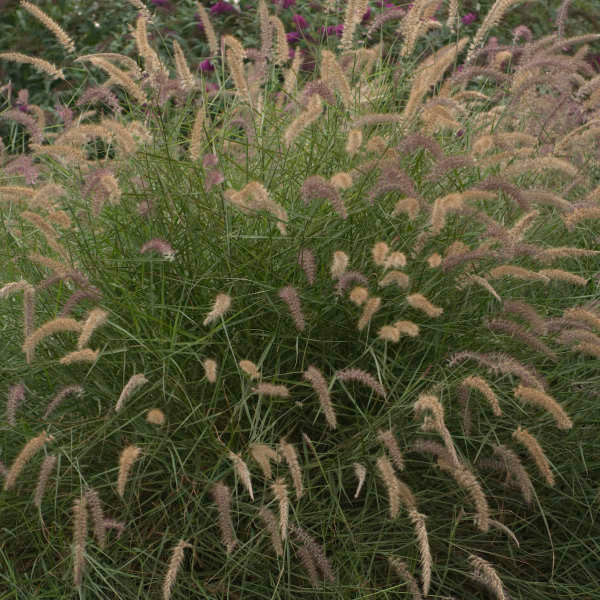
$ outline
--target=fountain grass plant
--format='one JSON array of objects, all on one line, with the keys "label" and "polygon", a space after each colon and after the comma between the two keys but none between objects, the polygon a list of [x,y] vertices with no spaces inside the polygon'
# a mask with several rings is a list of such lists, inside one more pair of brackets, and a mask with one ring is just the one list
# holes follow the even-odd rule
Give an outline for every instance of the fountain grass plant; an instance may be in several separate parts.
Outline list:
[{"label": "fountain grass plant", "polygon": [[271,7],[261,2],[255,15],[262,34],[258,48],[245,47],[229,33],[220,38],[216,93],[197,80],[177,46],[171,64],[148,42],[146,17],[141,12],[134,27],[138,56],[100,55],[78,61],[103,83],[91,83],[52,126],[35,104],[7,111],[15,124],[4,150],[0,183],[2,368],[6,406],[1,442],[2,598],[361,598],[592,598],[598,589],[598,375],[600,308],[598,301],[598,83],[584,56],[595,37],[523,41],[502,55],[463,37],[421,56],[411,50],[426,32],[431,5],[417,0],[402,22],[400,39],[390,53],[350,34],[365,6],[358,0],[347,4],[345,51],[328,43],[314,73],[303,73],[290,57]]}]

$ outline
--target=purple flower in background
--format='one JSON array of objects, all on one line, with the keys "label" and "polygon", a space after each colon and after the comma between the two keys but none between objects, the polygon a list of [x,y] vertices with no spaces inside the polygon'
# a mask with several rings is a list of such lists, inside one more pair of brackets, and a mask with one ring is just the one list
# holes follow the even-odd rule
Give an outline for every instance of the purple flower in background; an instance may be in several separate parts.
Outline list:
[{"label": "purple flower in background", "polygon": [[323,35],[323,33],[328,36],[333,35],[341,36],[343,32],[343,24],[339,24],[334,26],[322,27],[321,26],[320,31]]},{"label": "purple flower in background", "polygon": [[212,14],[221,14],[231,12],[235,12],[235,7],[227,1],[220,0],[212,6],[211,6],[210,10]]},{"label": "purple flower in background", "polygon": [[301,38],[301,36],[299,32],[290,32],[286,34],[286,36],[288,43],[293,43],[298,42]]},{"label": "purple flower in background", "polygon": [[367,6],[367,10],[366,11],[363,15],[362,18],[362,22],[364,22],[368,20],[371,16],[371,7],[369,6]]},{"label": "purple flower in background", "polygon": [[477,20],[478,16],[476,13],[471,12],[464,15],[461,19],[461,21],[463,25],[468,25],[472,23]]},{"label": "purple flower in background", "polygon": [[272,0],[273,2],[274,3],[279,5],[284,9],[294,5],[296,2],[296,0]]},{"label": "purple flower in background", "polygon": [[198,69],[203,72],[209,72],[214,71],[215,68],[209,59],[203,61],[199,64]]},{"label": "purple flower in background", "polygon": [[308,22],[302,15],[298,14],[294,14],[292,18],[292,20],[297,29],[301,30],[309,26]]}]

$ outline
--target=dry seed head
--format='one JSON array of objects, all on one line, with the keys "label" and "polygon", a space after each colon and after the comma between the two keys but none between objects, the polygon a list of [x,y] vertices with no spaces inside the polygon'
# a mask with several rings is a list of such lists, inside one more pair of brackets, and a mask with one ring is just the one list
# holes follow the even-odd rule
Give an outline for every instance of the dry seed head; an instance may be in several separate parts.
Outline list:
[{"label": "dry seed head", "polygon": [[389,510],[390,518],[394,519],[398,515],[400,508],[400,493],[398,480],[394,472],[392,464],[386,456],[380,456],[377,460],[377,467],[384,482],[387,490],[389,503]]},{"label": "dry seed head", "polygon": [[407,302],[414,308],[418,309],[424,312],[431,317],[439,317],[443,312],[443,308],[435,306],[431,303],[421,294],[413,294],[406,297]]},{"label": "dry seed head", "polygon": [[390,253],[384,261],[384,265],[385,269],[392,268],[401,268],[406,266],[407,262],[406,257],[404,253],[397,251],[395,251]]},{"label": "dry seed head", "polygon": [[186,542],[182,538],[173,549],[163,584],[163,600],[170,600],[173,586],[179,569],[183,560],[185,548],[192,548],[192,545]]},{"label": "dry seed head", "polygon": [[87,521],[87,510],[85,497],[74,500],[73,511],[73,550],[74,554],[73,573],[73,580],[75,587],[79,588],[82,582],[84,566],[85,566],[85,546],[88,528]]},{"label": "dry seed head", "polygon": [[204,130],[206,119],[206,114],[203,102],[197,110],[192,130],[189,145],[189,152],[191,160],[199,160],[202,152],[202,143],[205,141]]},{"label": "dry seed head", "polygon": [[379,430],[377,436],[379,440],[387,449],[396,468],[401,471],[404,469],[404,461],[393,432],[390,430]]},{"label": "dry seed head", "polygon": [[64,75],[61,69],[57,69],[56,66],[44,60],[16,52],[5,52],[0,54],[0,60],[2,59],[24,64],[29,64],[35,67],[36,69],[49,75],[54,79],[65,79]]},{"label": "dry seed head", "polygon": [[76,385],[70,385],[62,388],[56,395],[48,405],[43,418],[47,419],[53,410],[57,408],[65,397],[69,394],[76,394],[80,396],[82,395],[84,391],[83,387]]},{"label": "dry seed head", "polygon": [[526,503],[531,504],[533,496],[533,485],[529,476],[515,452],[509,448],[503,445],[494,446],[494,454],[500,458],[504,469],[509,477],[512,478],[519,488]]},{"label": "dry seed head", "polygon": [[517,430],[513,432],[513,438],[525,446],[530,455],[534,460],[538,469],[544,477],[550,486],[554,486],[555,482],[554,476],[552,472],[547,458],[541,446],[535,437],[525,429],[523,429],[519,426]]},{"label": "dry seed head", "polygon": [[354,156],[359,150],[363,140],[362,129],[351,129],[348,134],[345,149],[350,156]]},{"label": "dry seed head", "polygon": [[88,505],[92,516],[94,535],[100,548],[104,549],[106,545],[106,526],[100,498],[98,493],[95,489],[91,488],[86,491],[85,496]]},{"label": "dry seed head", "polygon": [[260,379],[261,375],[256,364],[248,360],[239,360],[239,366],[242,370],[245,373],[252,379]]},{"label": "dry seed head", "polygon": [[570,272],[559,269],[541,269],[538,273],[543,276],[547,277],[551,280],[558,280],[567,282],[576,285],[586,286],[589,280]]},{"label": "dry seed head", "polygon": [[357,324],[358,331],[361,331],[369,324],[373,316],[379,309],[381,305],[381,297],[373,297],[368,299],[364,306],[362,314]]},{"label": "dry seed head", "polygon": [[205,376],[210,383],[215,383],[217,379],[217,364],[215,360],[211,359],[205,359],[203,362],[203,368],[205,372]]},{"label": "dry seed head", "polygon": [[419,545],[419,550],[421,558],[422,583],[423,595],[428,596],[431,582],[432,559],[425,522],[425,516],[412,508],[409,512],[409,517],[415,528],[415,531]]},{"label": "dry seed head", "polygon": [[89,314],[82,327],[81,333],[78,340],[77,347],[81,351],[89,341],[94,330],[105,323],[108,318],[108,312],[96,307]]},{"label": "dry seed head", "polygon": [[352,103],[352,97],[350,85],[343,71],[337,61],[334,54],[328,50],[322,50],[321,55],[322,59],[321,64],[321,78],[326,84],[331,84],[333,88],[339,92],[343,103],[347,109]]},{"label": "dry seed head", "polygon": [[115,407],[115,412],[119,412],[123,406],[124,403],[131,395],[137,388],[148,382],[148,381],[143,374],[136,374],[131,376],[129,380],[122,390],[118,400]]},{"label": "dry seed head", "polygon": [[401,333],[396,327],[389,325],[385,325],[379,329],[378,334],[378,338],[387,341],[395,343],[399,341]]},{"label": "dry seed head", "polygon": [[210,50],[212,56],[217,56],[219,53],[219,47],[216,34],[206,10],[201,2],[197,2],[196,6],[203,28],[204,33],[205,33]]},{"label": "dry seed head", "polygon": [[357,487],[354,496],[355,500],[358,497],[365,481],[367,472],[365,467],[361,464],[356,462],[353,465],[355,474],[357,478]]},{"label": "dry seed head", "polygon": [[289,503],[287,487],[283,479],[278,477],[271,485],[272,491],[279,504],[279,519],[281,538],[283,540],[287,539],[287,534],[289,514]]},{"label": "dry seed head", "polygon": [[547,276],[538,273],[534,271],[513,265],[500,265],[502,266],[495,267],[490,270],[489,276],[494,279],[507,276],[511,276],[521,280],[536,281],[541,281],[548,284],[549,279]]},{"label": "dry seed head", "polygon": [[352,177],[349,173],[343,172],[339,172],[330,177],[330,183],[337,189],[345,190],[351,187],[353,182]]},{"label": "dry seed head", "polygon": [[79,362],[95,362],[98,358],[99,354],[99,350],[92,350],[87,348],[85,349],[71,352],[64,356],[59,360],[60,364],[64,365],[68,365]]},{"label": "dry seed head", "polygon": [[539,389],[520,385],[513,390],[515,397],[535,405],[539,406],[551,414],[554,418],[559,429],[566,430],[571,429],[573,424],[571,420],[564,410],[556,400]]},{"label": "dry seed head", "polygon": [[217,319],[226,313],[230,308],[232,300],[230,296],[223,293],[219,293],[216,297],[211,311],[207,315],[203,322],[204,327]]},{"label": "dry seed head", "polygon": [[194,77],[190,70],[181,47],[177,40],[173,40],[173,50],[175,63],[176,67],[177,77],[181,82],[184,90],[190,90],[194,87],[195,83]]},{"label": "dry seed head", "polygon": [[379,287],[385,287],[394,284],[401,288],[406,289],[410,286],[410,280],[409,276],[402,272],[396,270],[392,270],[387,273],[379,282]]},{"label": "dry seed head", "polygon": [[38,479],[34,496],[34,504],[39,509],[41,505],[49,477],[55,466],[57,461],[57,457],[53,455],[47,455],[44,459],[39,472]]},{"label": "dry seed head", "polygon": [[333,279],[339,279],[344,273],[348,267],[349,259],[348,255],[342,251],[335,251],[333,255],[333,260],[331,268],[331,275]]},{"label": "dry seed head", "polygon": [[328,424],[331,429],[336,429],[337,425],[336,415],[331,400],[327,382],[320,371],[315,366],[311,365],[303,374],[303,378],[310,382],[312,386],[319,398],[320,404]]},{"label": "dry seed head", "polygon": [[386,397],[386,392],[384,387],[370,374],[363,370],[355,368],[350,368],[336,371],[335,377],[341,381],[357,381],[371,388],[377,394],[385,399]]},{"label": "dry seed head", "polygon": [[293,445],[282,438],[280,441],[279,449],[281,454],[284,458],[290,470],[296,494],[296,499],[298,500],[302,497],[304,492],[302,480],[302,474],[296,451]]},{"label": "dry seed head", "polygon": [[419,588],[417,582],[408,569],[406,563],[398,558],[391,556],[387,558],[389,563],[395,571],[407,584],[412,595],[412,600],[422,600],[423,597]]},{"label": "dry seed head", "polygon": [[407,335],[410,337],[414,337],[418,336],[420,330],[418,325],[410,321],[405,321],[401,320],[394,323],[394,327],[399,330],[401,334]]},{"label": "dry seed head", "polygon": [[289,147],[295,138],[305,129],[317,120],[321,115],[323,111],[323,104],[320,96],[315,94],[310,97],[305,111],[299,114],[293,122],[288,127],[284,133],[283,137],[283,141],[286,147]]},{"label": "dry seed head", "polygon": [[277,16],[271,15],[269,19],[270,26],[276,31],[277,49],[275,61],[275,64],[281,65],[286,63],[289,59],[289,48],[285,28],[281,20]]},{"label": "dry seed head", "polygon": [[368,297],[368,290],[361,286],[357,286],[352,289],[350,293],[349,298],[352,302],[358,306],[362,305],[367,301]]},{"label": "dry seed head", "polygon": [[230,451],[229,456],[230,460],[233,462],[235,470],[242,483],[248,492],[250,496],[252,501],[254,501],[254,496],[251,479],[250,473],[246,463],[243,460],[239,454],[234,453]]},{"label": "dry seed head", "polygon": [[378,242],[373,246],[372,251],[372,255],[374,263],[379,266],[384,266],[386,258],[390,250],[388,246],[385,242]]},{"label": "dry seed head", "polygon": [[287,286],[278,291],[279,297],[287,304],[297,330],[300,331],[304,331],[306,325],[299,298],[297,291],[293,286]]},{"label": "dry seed head", "polygon": [[119,458],[119,470],[117,482],[117,491],[120,497],[123,498],[127,481],[129,476],[130,469],[141,453],[141,449],[133,444],[123,449]]},{"label": "dry seed head", "polygon": [[320,580],[316,564],[315,563],[308,548],[304,545],[297,549],[297,553],[301,563],[304,567],[307,572],[312,585],[315,588],[319,587]]},{"label": "dry seed head", "polygon": [[146,422],[150,424],[157,425],[163,425],[165,422],[165,417],[164,412],[157,408],[155,408],[148,411],[146,415]]},{"label": "dry seed head", "polygon": [[25,444],[18,455],[13,462],[6,475],[4,483],[4,490],[6,491],[13,488],[19,475],[29,461],[45,444],[45,443],[54,439],[54,438],[45,431],[31,439]]},{"label": "dry seed head", "polygon": [[464,386],[476,389],[481,392],[483,396],[487,399],[491,406],[495,416],[502,416],[502,411],[499,405],[497,397],[486,381],[482,378],[478,376],[469,376],[464,379],[461,384],[461,387]]},{"label": "dry seed head", "polygon": [[21,0],[20,4],[24,8],[37,19],[50,31],[51,31],[66,51],[70,53],[75,51],[75,47],[74,43],[65,31],[52,19],[44,12],[36,6],[25,0]]},{"label": "dry seed head", "polygon": [[250,446],[250,452],[255,461],[259,464],[266,479],[272,479],[272,472],[270,462],[272,460],[278,463],[280,458],[276,451],[264,444],[254,444]]},{"label": "dry seed head", "polygon": [[[473,577],[476,580],[484,584],[495,596],[497,600],[509,600],[509,596],[505,592],[503,584],[495,569],[485,560],[477,556],[470,554],[468,560],[474,570]],[[497,4],[503,0],[497,0],[496,4]]]},{"label": "dry seed head", "polygon": [[304,544],[304,545],[308,550],[314,562],[319,568],[323,576],[323,578],[331,583],[335,582],[335,576],[332,567],[325,554],[322,547],[303,529],[296,525],[292,525],[291,530],[297,540]]},{"label": "dry seed head", "polygon": [[231,515],[231,491],[229,487],[220,481],[213,485],[211,492],[213,498],[217,505],[219,514],[218,521],[223,543],[225,545],[227,554],[230,554],[237,544],[235,537]]},{"label": "dry seed head", "polygon": [[252,391],[256,394],[263,395],[273,397],[285,398],[289,398],[290,394],[288,389],[286,386],[282,385],[271,384],[266,382],[260,382]]},{"label": "dry seed head", "polygon": [[436,252],[428,257],[427,261],[430,268],[436,268],[440,266],[442,261],[442,258],[439,253]]},{"label": "dry seed head", "polygon": [[420,209],[420,205],[419,201],[415,198],[404,198],[397,201],[393,210],[391,214],[392,217],[397,216],[402,213],[406,213],[411,221],[418,215]]},{"label": "dry seed head", "polygon": [[259,510],[259,514],[265,525],[270,536],[272,545],[277,556],[283,556],[283,549],[282,542],[276,517],[271,510],[264,506]]},{"label": "dry seed head", "polygon": [[298,257],[298,262],[302,268],[310,285],[314,284],[316,276],[316,264],[314,254],[309,248],[304,248],[300,250]]},{"label": "dry seed head", "polygon": [[12,427],[16,426],[16,412],[19,404],[25,401],[25,387],[23,383],[13,385],[9,389],[7,403],[7,421]]}]

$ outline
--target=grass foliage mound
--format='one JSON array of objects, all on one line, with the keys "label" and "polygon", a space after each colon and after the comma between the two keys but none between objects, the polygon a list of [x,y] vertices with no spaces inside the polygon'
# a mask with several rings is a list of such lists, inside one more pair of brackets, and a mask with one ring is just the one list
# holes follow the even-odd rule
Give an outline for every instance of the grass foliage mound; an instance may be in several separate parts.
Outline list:
[{"label": "grass foliage mound", "polygon": [[[198,5],[217,84],[199,78],[178,43],[159,48],[149,41],[152,14],[143,5],[132,27],[137,55],[72,53],[68,68],[6,50],[0,58],[37,68],[51,78],[68,78],[70,68],[89,69],[85,87],[52,114],[31,103],[22,89],[0,115],[10,126],[0,158],[2,388],[6,409],[1,420],[1,598],[401,598],[591,598],[597,595],[600,529],[598,525],[598,361],[600,353],[598,266],[600,80],[585,58],[595,34],[566,39],[561,30],[538,40],[523,26],[511,47],[485,42],[513,2],[498,0],[471,37],[460,34],[458,4],[417,1],[394,16],[393,38],[357,30],[368,4],[363,0],[324,3],[344,21],[343,33],[323,39],[313,71],[305,66],[301,52],[290,55],[285,27],[276,10],[261,0],[254,13],[261,40],[252,48],[212,27],[209,11]],[[66,31],[43,13],[37,17],[69,52],[77,47]],[[452,41],[429,50],[421,42],[438,31]]]}]

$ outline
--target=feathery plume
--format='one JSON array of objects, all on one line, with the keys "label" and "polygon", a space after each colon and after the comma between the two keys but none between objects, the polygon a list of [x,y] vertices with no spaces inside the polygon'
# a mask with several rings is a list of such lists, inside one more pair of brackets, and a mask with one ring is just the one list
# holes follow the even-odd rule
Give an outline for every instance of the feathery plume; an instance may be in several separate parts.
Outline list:
[{"label": "feathery plume", "polygon": [[459,485],[468,492],[475,506],[477,514],[475,521],[480,530],[484,532],[489,531],[489,507],[484,493],[477,479],[469,469],[461,463],[451,464],[442,458],[438,458],[438,466],[443,470],[448,471]]},{"label": "feathery plume", "polygon": [[98,493],[95,489],[91,488],[86,491],[85,495],[86,501],[89,507],[92,516],[94,535],[100,548],[104,549],[106,545],[106,526],[100,498]]},{"label": "feathery plume", "polygon": [[343,103],[346,108],[350,107],[352,100],[352,95],[350,85],[343,71],[332,52],[328,50],[321,50],[321,79],[327,84],[331,84],[332,87],[339,92]]},{"label": "feathery plume", "polygon": [[514,314],[526,320],[534,331],[539,335],[547,335],[547,327],[544,320],[536,311],[532,306],[523,301],[511,300],[505,300],[503,304],[503,311]]},{"label": "feathery plume", "polygon": [[31,365],[34,355],[35,349],[39,342],[48,336],[58,332],[69,331],[80,333],[82,329],[82,324],[74,319],[68,318],[57,318],[46,323],[36,330],[29,336],[25,340],[22,349],[26,356],[27,363]]},{"label": "feathery plume", "polygon": [[283,22],[275,15],[269,15],[269,23],[276,33],[277,47],[275,59],[275,64],[280,65],[285,64],[289,59],[289,47]]},{"label": "feathery plume", "polygon": [[407,262],[405,254],[401,252],[397,251],[392,251],[386,258],[383,265],[385,269],[392,268],[402,268],[406,266]]},{"label": "feathery plume", "polygon": [[356,462],[353,464],[354,470],[357,480],[357,487],[354,496],[355,500],[358,497],[365,481],[367,472],[365,467],[361,464]]},{"label": "feathery plume", "polygon": [[7,421],[12,427],[16,426],[16,412],[19,404],[25,401],[25,387],[23,383],[13,385],[9,388],[6,413],[7,413]]},{"label": "feathery plume", "polygon": [[217,379],[217,364],[215,360],[211,359],[205,359],[203,362],[203,367],[207,380],[211,383],[215,383]]},{"label": "feathery plume", "polygon": [[289,503],[287,487],[283,479],[278,477],[271,485],[271,489],[279,504],[279,519],[281,538],[283,540],[287,539],[287,535],[289,512]]},{"label": "feathery plume", "polygon": [[308,282],[310,285],[314,285],[316,274],[316,266],[314,254],[312,250],[307,248],[304,248],[300,250],[298,257],[298,262],[305,274]]},{"label": "feathery plume", "polygon": [[461,387],[466,387],[478,390],[488,401],[492,408],[494,416],[501,416],[502,412],[496,395],[486,381],[482,378],[478,376],[467,376],[461,383]]},{"label": "feathery plume", "polygon": [[563,317],[569,319],[582,322],[600,331],[600,317],[592,311],[586,309],[582,307],[573,307],[565,310],[563,313]]},{"label": "feathery plume", "polygon": [[419,588],[417,582],[409,571],[406,563],[398,558],[389,556],[387,560],[399,577],[401,577],[406,582],[414,600],[422,600],[423,597]]},{"label": "feathery plume", "polygon": [[[502,581],[493,567],[485,560],[475,555],[470,554],[468,560],[474,570],[472,578],[482,584],[494,594],[497,600],[509,600],[509,597],[506,593]],[[501,1],[502,0],[497,0],[496,4]]]},{"label": "feathery plume", "polygon": [[13,462],[5,477],[4,486],[5,491],[12,489],[14,486],[18,477],[23,469],[29,461],[46,443],[55,439],[45,431],[31,439],[25,444]]},{"label": "feathery plume", "polygon": [[381,305],[381,297],[370,297],[366,302],[363,309],[363,312],[357,324],[357,329],[361,331],[369,324],[373,316],[379,309]]},{"label": "feathery plume", "polygon": [[385,287],[394,284],[403,289],[407,289],[410,284],[410,277],[401,271],[393,270],[387,273],[379,282],[379,287]]},{"label": "feathery plume", "polygon": [[183,89],[187,91],[193,88],[195,84],[194,76],[192,74],[190,70],[181,47],[177,40],[173,40],[173,51],[177,75],[178,79],[181,81]]},{"label": "feathery plume", "polygon": [[373,247],[371,251],[372,257],[375,264],[382,267],[385,263],[386,258],[390,250],[388,246],[385,242],[377,242]]},{"label": "feathery plume", "polygon": [[358,306],[362,305],[367,301],[369,294],[367,289],[361,286],[357,286],[352,289],[350,293],[349,298],[352,302]]},{"label": "feathery plume", "polygon": [[25,0],[21,0],[20,5],[37,19],[50,31],[51,31],[66,51],[70,53],[75,51],[75,45],[73,41],[63,29],[52,19],[44,12],[36,6]]},{"label": "feathery plume", "polygon": [[148,382],[148,381],[143,374],[136,374],[131,376],[127,383],[122,390],[118,400],[115,406],[115,412],[119,412],[123,406],[124,402],[131,396],[135,389]]},{"label": "feathery plume", "polygon": [[419,550],[421,558],[421,568],[422,588],[424,596],[428,595],[431,582],[431,577],[432,559],[425,522],[425,516],[414,509],[410,509],[408,514],[411,521],[415,528],[415,531],[419,545]]},{"label": "feathery plume", "polygon": [[526,430],[528,429],[523,429],[519,426],[513,433],[512,437],[523,445],[524,445],[530,455],[534,460],[538,469],[544,477],[550,486],[554,486],[555,482],[554,476],[550,468],[549,462],[541,446],[535,437]]},{"label": "feathery plume", "polygon": [[64,356],[59,360],[60,364],[65,365],[69,365],[78,362],[95,362],[98,358],[99,354],[99,350],[92,350],[87,348],[82,350],[73,351]]},{"label": "feathery plume", "polygon": [[39,509],[41,505],[49,477],[55,466],[58,458],[54,455],[47,455],[44,459],[39,472],[36,488],[34,495],[34,505]]},{"label": "feathery plume", "polygon": [[70,385],[62,388],[56,395],[48,405],[43,417],[46,420],[52,412],[56,409],[67,395],[71,394],[75,394],[81,397],[84,391],[83,387],[79,385]]},{"label": "feathery plume", "polygon": [[297,330],[300,331],[304,331],[306,325],[299,298],[297,291],[293,286],[287,286],[278,291],[279,297],[286,303],[293,319]]},{"label": "feathery plume", "polygon": [[380,456],[377,460],[377,467],[384,482],[388,493],[389,509],[390,518],[394,519],[398,515],[400,508],[400,498],[399,481],[394,472],[391,462],[384,456]]},{"label": "feathery plume", "polygon": [[523,498],[527,504],[531,504],[533,496],[533,485],[530,478],[516,453],[509,448],[503,445],[493,446],[494,454],[500,458],[504,466],[504,469],[510,478],[512,478],[521,491]]},{"label": "feathery plume", "polygon": [[61,69],[57,69],[56,66],[47,61],[16,52],[5,52],[0,54],[0,60],[6,60],[24,64],[30,64],[38,70],[49,75],[54,79],[65,79],[64,75]]},{"label": "feathery plume", "polygon": [[351,187],[353,183],[352,175],[349,173],[343,172],[339,172],[330,177],[330,183],[337,189],[343,190],[347,189]]},{"label": "feathery plume", "polygon": [[345,147],[345,151],[351,156],[353,156],[357,153],[359,149],[362,144],[363,140],[362,129],[354,128],[349,131]]},{"label": "feathery plume", "polygon": [[386,392],[384,387],[370,374],[363,370],[355,368],[348,368],[343,370],[339,370],[335,372],[335,377],[341,381],[357,381],[369,387],[377,394],[385,399],[386,397]]},{"label": "feathery plume", "polygon": [[146,422],[153,425],[163,425],[165,422],[165,417],[164,412],[157,408],[155,408],[148,411],[146,415]]},{"label": "feathery plume", "polygon": [[303,378],[311,383],[312,387],[319,397],[320,404],[328,424],[331,429],[336,429],[337,425],[336,415],[331,400],[328,385],[320,370],[311,364],[303,374]]},{"label": "feathery plume", "polygon": [[333,279],[339,279],[345,272],[347,268],[349,262],[349,258],[347,254],[342,251],[334,251],[333,259],[330,271]]},{"label": "feathery plume", "polygon": [[163,600],[170,600],[173,586],[179,569],[184,557],[184,550],[187,548],[192,548],[192,545],[182,539],[178,543],[173,549],[163,584]]},{"label": "feathery plume", "polygon": [[119,470],[117,482],[117,491],[120,497],[123,498],[127,481],[129,476],[130,469],[141,453],[141,449],[133,444],[123,449],[119,458]]},{"label": "feathery plume", "polygon": [[571,429],[573,424],[571,420],[560,404],[556,400],[539,389],[520,385],[513,390],[515,397],[529,403],[539,406],[551,414],[554,418],[559,429],[566,430]]},{"label": "feathery plume", "polygon": [[548,346],[540,340],[534,335],[530,333],[517,323],[511,320],[496,318],[486,322],[487,327],[493,331],[500,331],[520,340],[535,350],[546,355],[554,361],[558,360],[556,353]]},{"label": "feathery plume", "polygon": [[73,550],[74,554],[73,573],[73,579],[75,587],[79,588],[82,584],[83,572],[85,564],[85,547],[88,529],[87,520],[87,510],[85,497],[84,496],[74,501],[73,510]]},{"label": "feathery plume", "polygon": [[225,545],[227,554],[230,554],[237,544],[234,533],[233,525],[231,517],[231,490],[227,485],[220,481],[213,485],[211,492],[213,498],[217,505],[219,514],[218,522],[222,537],[223,544]]},{"label": "feathery plume", "polygon": [[401,333],[397,328],[392,325],[385,325],[380,328],[378,332],[378,338],[387,341],[395,343],[399,341]]},{"label": "feathery plume", "polygon": [[415,337],[419,335],[420,330],[418,325],[410,321],[402,320],[395,322],[393,326],[400,331],[401,334],[406,335],[410,337]]},{"label": "feathery plume", "polygon": [[280,453],[284,458],[290,470],[297,500],[298,500],[302,497],[304,492],[302,480],[302,474],[296,451],[293,445],[289,443],[283,438],[281,438],[279,446]]},{"label": "feathery plume", "polygon": [[310,579],[311,583],[315,588],[319,586],[319,582],[320,580],[316,565],[314,561],[308,548],[304,545],[297,549],[297,553],[300,559],[300,561],[306,570]]},{"label": "feathery plume", "polygon": [[252,379],[260,379],[261,375],[259,370],[257,366],[252,362],[248,360],[239,360],[239,367]]},{"label": "feathery plume", "polygon": [[89,314],[86,320],[83,324],[81,332],[77,344],[77,349],[82,350],[89,341],[94,330],[105,323],[108,318],[108,312],[96,307]]},{"label": "feathery plume", "polygon": [[64,247],[57,241],[56,232],[55,230],[40,214],[29,211],[22,211],[20,216],[33,223],[44,236],[49,247],[53,249],[58,254],[68,263],[68,255]]},{"label": "feathery plume", "polygon": [[252,391],[256,394],[263,395],[273,397],[285,398],[289,398],[290,394],[288,389],[286,386],[282,385],[271,384],[266,382],[260,382]]},{"label": "feathery plume", "polygon": [[282,542],[276,518],[272,511],[263,505],[258,512],[265,525],[270,536],[272,545],[277,556],[283,556],[283,549]]},{"label": "feathery plume", "polygon": [[317,120],[323,112],[323,104],[319,95],[315,94],[310,97],[308,103],[304,112],[300,113],[288,127],[284,133],[283,138],[285,146],[289,148],[294,139],[305,129]]},{"label": "feathery plume", "polygon": [[203,322],[204,327],[220,317],[226,312],[230,309],[231,304],[232,300],[230,296],[223,293],[219,293],[216,297],[211,311],[207,315]]},{"label": "feathery plume", "polygon": [[264,444],[252,444],[250,447],[250,452],[255,461],[258,463],[266,479],[272,479],[272,472],[270,462],[272,460],[279,464],[280,458],[276,451]]},{"label": "feathery plume", "polygon": [[243,460],[239,454],[233,453],[231,450],[229,453],[229,458],[233,463],[235,471],[242,482],[242,483],[248,492],[250,496],[252,501],[254,501],[254,496],[251,479],[250,473],[246,463]]},{"label": "feathery plume", "polygon": [[205,141],[204,130],[206,119],[206,114],[204,104],[201,104],[197,110],[190,138],[189,149],[190,158],[195,161],[200,158],[202,151],[202,143]]},{"label": "feathery plume", "polygon": [[335,583],[335,576],[332,567],[325,554],[322,547],[302,528],[296,525],[291,525],[290,530],[296,539],[303,543],[321,572],[324,579],[332,583]]},{"label": "feathery plume", "polygon": [[547,277],[551,280],[559,280],[567,282],[571,284],[577,285],[586,286],[589,280],[582,277],[573,273],[560,269],[541,269],[538,273],[543,276]]},{"label": "feathery plume", "polygon": [[377,436],[379,440],[387,449],[396,468],[401,471],[404,470],[404,461],[396,440],[392,430],[385,430],[379,429]]},{"label": "feathery plume", "polygon": [[443,312],[443,308],[436,306],[430,303],[422,294],[413,294],[406,297],[407,302],[413,307],[424,312],[431,317],[439,317]]},{"label": "feathery plume", "polygon": [[165,260],[173,261],[175,258],[175,252],[171,245],[166,241],[162,239],[156,238],[144,243],[140,249],[141,254],[147,253],[148,251],[153,250],[159,252]]},{"label": "feathery plume", "polygon": [[197,2],[196,5],[202,26],[208,42],[210,51],[212,57],[218,56],[219,52],[219,48],[215,31],[209,18],[209,15],[201,2]]}]

